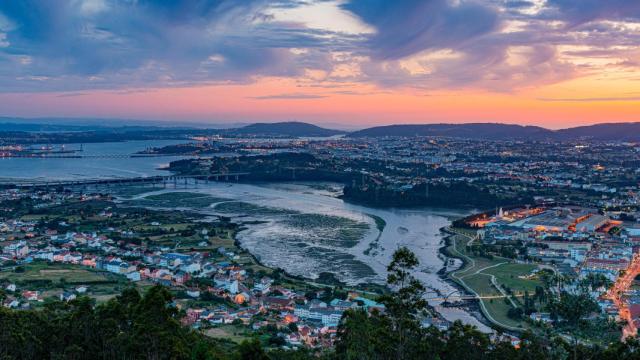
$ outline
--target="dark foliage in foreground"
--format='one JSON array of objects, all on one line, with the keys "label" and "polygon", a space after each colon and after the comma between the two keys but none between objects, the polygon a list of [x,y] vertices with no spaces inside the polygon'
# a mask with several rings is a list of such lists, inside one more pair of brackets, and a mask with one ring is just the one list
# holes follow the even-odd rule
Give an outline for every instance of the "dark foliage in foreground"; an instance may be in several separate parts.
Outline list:
[{"label": "dark foliage in foreground", "polygon": [[118,297],[95,307],[89,298],[83,297],[65,304],[59,302],[46,305],[45,309],[20,311],[0,309],[0,359],[170,359],[202,359],[219,357],[227,351],[222,347],[182,326],[178,320],[178,311],[170,305],[171,295],[167,289],[162,287],[152,287],[142,298],[136,290],[126,290]]},{"label": "dark foliage in foreground", "polygon": [[427,307],[421,296],[426,289],[412,276],[412,269],[418,265],[415,255],[405,248],[397,250],[390,265],[388,283],[395,291],[381,298],[387,309],[386,313],[368,313],[363,310],[351,310],[346,312],[339,327],[335,350],[322,352],[307,350],[290,351],[275,349],[266,349],[258,339],[237,345],[227,341],[210,339],[180,324],[180,313],[172,304],[171,293],[165,288],[158,286],[151,288],[143,297],[134,289],[125,290],[120,296],[95,307],[89,298],[82,298],[66,303],[57,302],[48,304],[41,310],[11,310],[0,307],[0,359],[167,359],[294,360],[313,359],[384,360],[400,359],[596,359],[613,360],[640,359],[640,343],[635,338],[624,342],[615,342],[605,348],[584,344],[570,344],[558,337],[552,339],[542,338],[529,333],[523,334],[519,348],[506,341],[493,341],[475,328],[456,322],[446,331],[421,327],[418,320]]}]

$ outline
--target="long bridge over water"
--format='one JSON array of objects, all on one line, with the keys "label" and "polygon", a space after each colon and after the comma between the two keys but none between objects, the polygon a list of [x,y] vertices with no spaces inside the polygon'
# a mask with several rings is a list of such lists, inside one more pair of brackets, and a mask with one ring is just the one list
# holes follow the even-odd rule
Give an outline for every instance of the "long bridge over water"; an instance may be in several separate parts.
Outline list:
[{"label": "long bridge over water", "polygon": [[88,155],[66,154],[27,153],[29,154],[19,154],[1,155],[0,158],[18,158],[41,159],[116,159],[139,158],[171,157],[184,157],[195,158],[199,157],[198,155],[186,154],[114,154],[98,154]]},{"label": "long bridge over water", "polygon": [[200,183],[205,184],[213,181],[217,182],[222,181],[226,182],[233,181],[238,181],[242,178],[250,174],[249,172],[234,172],[230,173],[218,173],[203,175],[174,175],[120,178],[79,179],[67,180],[31,180],[9,179],[0,179],[0,188],[34,189],[65,188],[75,188],[79,187],[88,188],[94,188],[107,187],[121,185],[132,185],[132,184],[160,186],[165,187],[173,185],[176,189],[179,185],[187,186],[192,184],[196,186]]}]

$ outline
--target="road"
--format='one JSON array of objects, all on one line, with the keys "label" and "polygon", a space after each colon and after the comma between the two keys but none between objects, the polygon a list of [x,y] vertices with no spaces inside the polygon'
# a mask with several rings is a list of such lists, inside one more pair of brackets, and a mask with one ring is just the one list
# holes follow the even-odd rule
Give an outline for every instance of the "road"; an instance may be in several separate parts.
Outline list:
[{"label": "road", "polygon": [[633,284],[634,279],[640,272],[640,256],[635,254],[631,262],[624,275],[619,277],[614,284],[611,289],[607,292],[606,297],[614,302],[614,303],[619,310],[619,317],[627,323],[622,330],[622,338],[625,339],[628,337],[637,335],[638,330],[633,321],[628,305],[623,297],[625,293]]},{"label": "road", "polygon": [[[466,275],[460,276],[456,273],[465,272],[465,270],[458,270],[451,273],[451,276],[455,278],[463,287],[477,299],[483,314],[488,320],[498,326],[508,330],[521,332],[527,330],[520,327],[514,327],[503,323],[493,318],[487,309],[482,297],[473,289],[466,284],[462,278]],[[456,254],[470,262],[471,266],[469,269],[475,268],[476,264],[474,260],[466,255],[457,250],[455,239],[452,242],[452,249]],[[475,238],[449,228],[449,231],[469,239],[467,245],[471,244],[475,239]],[[484,270],[483,268],[478,271]]]}]

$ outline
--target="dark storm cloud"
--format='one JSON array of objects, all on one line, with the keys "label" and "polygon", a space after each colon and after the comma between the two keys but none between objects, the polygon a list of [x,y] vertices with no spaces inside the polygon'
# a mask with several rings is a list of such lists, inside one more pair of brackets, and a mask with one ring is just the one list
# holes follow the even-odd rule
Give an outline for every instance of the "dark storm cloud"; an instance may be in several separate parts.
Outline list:
[{"label": "dark storm cloud", "polygon": [[595,20],[640,20],[640,1],[634,0],[548,0],[547,5],[557,10],[559,18],[565,20],[574,25],[584,23]]},{"label": "dark storm cloud", "polygon": [[[0,91],[33,91],[144,88],[227,82],[246,83],[260,76],[301,77],[309,69],[324,71],[334,87],[341,82],[367,82],[385,87],[404,86],[423,88],[474,86],[504,92],[522,85],[557,82],[576,75],[584,65],[578,66],[565,62],[558,50],[560,45],[580,45],[566,55],[604,58],[610,55],[621,66],[637,68],[637,55],[632,51],[640,42],[638,30],[602,20],[640,21],[640,0],[550,0],[539,10],[540,2],[531,0],[347,0],[332,1],[373,29],[373,33],[351,33],[306,26],[303,22],[275,20],[277,11],[307,6],[314,0],[51,0],[0,0]],[[454,52],[453,58],[425,60],[425,73],[410,72],[400,61],[440,50]],[[349,66],[354,69],[341,77],[332,74],[336,66]],[[513,21],[520,22],[516,30],[504,31]],[[520,52],[520,61],[513,62],[513,52]]]},{"label": "dark storm cloud", "polygon": [[[8,46],[0,48],[6,67],[0,73],[8,83],[14,75],[18,80],[14,85],[19,88],[25,85],[28,89],[31,80],[39,79],[55,87],[62,86],[56,82],[62,77],[73,78],[79,87],[84,81],[87,87],[99,85],[114,86],[126,79],[139,84],[161,82],[185,82],[215,80],[239,80],[259,74],[293,76],[298,71],[290,62],[292,53],[278,44],[279,39],[268,40],[271,30],[267,24],[249,27],[265,1],[208,0],[181,1],[119,0],[50,1],[26,0],[0,2],[0,32],[5,33]],[[289,33],[286,40],[301,46],[313,45],[312,35]]]},{"label": "dark storm cloud", "polygon": [[344,8],[352,12],[377,29],[377,33],[371,37],[369,45],[378,59],[398,59],[427,49],[442,48],[455,48],[477,37],[495,30],[498,24],[497,10],[479,3],[466,1],[455,4],[447,0],[406,0],[402,1],[372,0],[365,1],[357,0],[344,5]]}]

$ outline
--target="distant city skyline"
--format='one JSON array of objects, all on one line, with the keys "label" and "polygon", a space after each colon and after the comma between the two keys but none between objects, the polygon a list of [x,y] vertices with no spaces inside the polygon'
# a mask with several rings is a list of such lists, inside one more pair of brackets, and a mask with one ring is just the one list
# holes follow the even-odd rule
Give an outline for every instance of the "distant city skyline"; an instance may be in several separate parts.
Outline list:
[{"label": "distant city skyline", "polygon": [[300,121],[353,128],[387,124],[493,122],[541,126],[554,129],[597,123],[640,121],[640,2],[623,0],[406,0],[264,1],[196,0],[192,1],[70,0],[54,2],[28,0],[0,2],[0,116],[147,119],[178,125],[189,122],[214,123]]}]

